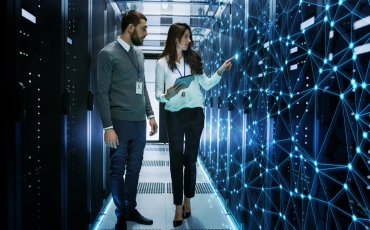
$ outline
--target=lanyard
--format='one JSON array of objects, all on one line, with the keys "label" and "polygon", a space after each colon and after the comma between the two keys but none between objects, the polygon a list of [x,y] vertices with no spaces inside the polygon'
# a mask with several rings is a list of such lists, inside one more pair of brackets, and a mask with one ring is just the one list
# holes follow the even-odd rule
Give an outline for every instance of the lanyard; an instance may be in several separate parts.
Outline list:
[{"label": "lanyard", "polygon": [[[185,72],[186,73],[185,65],[186,67],[185,59],[184,62],[184,76],[186,76]],[[181,77],[183,77],[183,76],[177,67],[176,68],[178,71]]]},{"label": "lanyard", "polygon": [[139,79],[140,81],[140,72],[138,59],[135,51],[133,47],[131,47],[133,50],[134,54],[136,58],[137,63],[137,67],[134,62],[131,58],[127,51],[124,48],[118,41],[117,39],[116,41],[124,50],[130,59],[132,63],[137,71]]}]

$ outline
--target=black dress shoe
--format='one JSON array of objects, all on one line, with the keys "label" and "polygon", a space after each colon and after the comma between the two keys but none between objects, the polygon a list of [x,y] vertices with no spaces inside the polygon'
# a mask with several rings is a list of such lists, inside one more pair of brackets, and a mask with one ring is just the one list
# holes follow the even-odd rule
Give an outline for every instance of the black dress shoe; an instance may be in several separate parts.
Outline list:
[{"label": "black dress shoe", "polygon": [[151,225],[153,224],[153,220],[143,217],[136,209],[130,212],[131,213],[126,214],[126,221],[133,221],[137,223],[147,225]]},{"label": "black dress shoe", "polygon": [[115,226],[115,229],[118,230],[127,230],[127,226],[125,217],[123,216],[118,216],[117,218],[117,222]]},{"label": "black dress shoe", "polygon": [[182,225],[183,220],[174,220],[173,222],[173,226],[176,227]]},{"label": "black dress shoe", "polygon": [[185,219],[191,216],[191,212],[187,212],[189,213],[185,212],[185,210],[184,206],[182,206],[183,210],[182,215],[183,215],[183,219]]}]

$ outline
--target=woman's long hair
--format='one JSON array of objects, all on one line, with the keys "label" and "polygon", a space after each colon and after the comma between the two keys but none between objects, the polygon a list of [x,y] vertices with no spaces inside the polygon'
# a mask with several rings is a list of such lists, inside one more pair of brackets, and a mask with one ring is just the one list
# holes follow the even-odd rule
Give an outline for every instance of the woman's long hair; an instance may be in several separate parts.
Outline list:
[{"label": "woman's long hair", "polygon": [[203,63],[201,62],[201,58],[199,54],[192,49],[194,44],[191,30],[190,26],[185,23],[175,23],[170,26],[167,38],[163,52],[159,55],[158,59],[163,57],[168,56],[168,66],[173,72],[176,68],[177,51],[176,48],[176,38],[180,41],[186,30],[189,30],[190,36],[191,41],[187,50],[183,51],[183,57],[185,62],[190,66],[192,74],[203,74]]}]

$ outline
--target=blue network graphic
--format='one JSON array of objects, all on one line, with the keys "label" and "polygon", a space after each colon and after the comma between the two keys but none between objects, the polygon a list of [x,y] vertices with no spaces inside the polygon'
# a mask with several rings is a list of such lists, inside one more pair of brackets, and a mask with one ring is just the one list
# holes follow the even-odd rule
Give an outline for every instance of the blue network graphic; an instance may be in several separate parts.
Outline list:
[{"label": "blue network graphic", "polygon": [[297,0],[293,1],[242,1],[238,0],[224,4],[222,13],[209,24],[210,32],[199,48],[205,64],[205,71],[209,76],[228,58],[235,55],[232,71],[225,73],[220,83],[209,91],[204,91],[206,123],[202,139],[200,157],[214,184],[235,219],[243,229],[370,229],[370,92],[370,2],[366,0],[312,1]]}]

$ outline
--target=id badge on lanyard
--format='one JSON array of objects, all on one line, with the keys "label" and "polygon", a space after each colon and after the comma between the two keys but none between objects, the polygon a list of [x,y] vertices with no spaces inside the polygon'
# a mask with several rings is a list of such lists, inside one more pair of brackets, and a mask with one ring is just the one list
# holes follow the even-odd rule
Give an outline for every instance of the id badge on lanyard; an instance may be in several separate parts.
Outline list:
[{"label": "id badge on lanyard", "polygon": [[141,81],[136,81],[136,94],[142,94],[143,90],[142,91],[143,86],[142,88],[143,85]]}]

